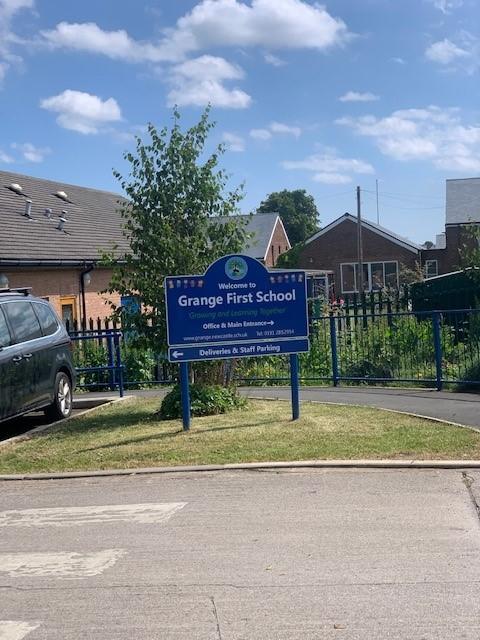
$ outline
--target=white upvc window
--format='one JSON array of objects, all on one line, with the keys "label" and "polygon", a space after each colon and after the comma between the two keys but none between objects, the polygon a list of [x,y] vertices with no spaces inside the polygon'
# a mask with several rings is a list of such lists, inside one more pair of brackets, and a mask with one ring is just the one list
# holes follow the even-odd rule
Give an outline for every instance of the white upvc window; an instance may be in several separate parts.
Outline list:
[{"label": "white upvc window", "polygon": [[[379,290],[388,287],[398,288],[399,282],[398,261],[379,261],[377,262],[369,262],[363,263],[363,282],[365,291]],[[353,293],[358,291],[357,286],[358,263],[341,263],[341,287],[342,293]]]},{"label": "white upvc window", "polygon": [[425,263],[425,275],[426,279],[434,277],[438,275],[438,260],[434,259],[430,259],[432,260],[426,260]]}]

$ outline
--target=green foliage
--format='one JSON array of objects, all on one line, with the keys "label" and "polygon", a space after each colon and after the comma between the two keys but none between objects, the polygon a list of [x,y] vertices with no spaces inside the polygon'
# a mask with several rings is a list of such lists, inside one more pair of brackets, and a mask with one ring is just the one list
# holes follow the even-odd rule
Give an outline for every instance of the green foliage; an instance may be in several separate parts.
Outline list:
[{"label": "green foliage", "polygon": [[297,268],[299,265],[299,260],[300,254],[305,245],[302,241],[291,248],[291,249],[283,253],[278,257],[276,265],[277,267],[288,268]]},{"label": "green foliage", "polygon": [[460,261],[459,269],[469,269],[468,273],[476,282],[480,282],[480,225],[474,224],[463,225],[461,229],[461,241],[462,243],[459,251]]},{"label": "green foliage", "polygon": [[281,217],[291,244],[293,246],[304,241],[316,232],[319,228],[319,214],[313,197],[304,190],[297,189],[292,191],[286,190],[270,193],[257,209],[257,213],[262,213],[277,212]]},{"label": "green foliage", "polygon": [[[233,387],[223,387],[216,385],[204,385],[192,384],[190,387],[190,394],[191,412],[192,416],[203,416],[221,414],[240,408],[245,407],[247,403],[246,399],[238,395],[237,390]],[[181,391],[180,386],[176,385],[164,398],[158,413],[160,419],[165,420],[180,418],[182,414]]]},{"label": "green foliage", "polygon": [[131,381],[139,382],[135,387],[130,385],[129,388],[141,388],[143,383],[152,381],[154,377],[155,358],[151,350],[130,346],[129,343],[122,345],[121,353],[122,363],[125,369],[125,379]]},{"label": "green foliage", "polygon": [[[86,340],[79,342],[75,342],[73,356],[75,367],[80,368],[87,368],[102,367],[108,364],[108,355],[106,347],[93,340]],[[79,374],[77,384],[80,385],[95,385],[108,382],[108,371],[97,371],[95,372],[87,372]]]},{"label": "green foliage", "polygon": [[[152,124],[148,125],[148,142],[137,138],[135,153],[126,153],[124,157],[130,166],[130,173],[126,178],[117,171],[113,172],[126,194],[127,200],[120,208],[124,221],[124,233],[132,250],[124,256],[124,262],[119,264],[112,253],[106,260],[115,268],[108,292],[124,296],[138,296],[142,302],[142,311],[123,313],[123,328],[128,330],[137,344],[143,343],[158,353],[166,352],[166,324],[163,282],[164,276],[203,273],[209,264],[223,255],[240,251],[249,243],[244,219],[234,215],[239,212],[238,205],[243,196],[242,187],[227,191],[228,174],[217,166],[224,149],[220,144],[210,156],[206,150],[207,138],[214,124],[209,121],[208,107],[197,124],[183,132],[180,126],[180,116],[176,108],[173,112],[173,124],[158,131]],[[113,305],[114,317],[122,317],[122,309]]]},{"label": "green foliage", "polygon": [[[461,382],[457,387],[457,391],[473,391],[480,392],[480,359],[471,364],[467,369],[463,372],[462,379],[466,381],[472,381],[470,382]],[[477,384],[473,384],[471,383],[477,380]]]}]

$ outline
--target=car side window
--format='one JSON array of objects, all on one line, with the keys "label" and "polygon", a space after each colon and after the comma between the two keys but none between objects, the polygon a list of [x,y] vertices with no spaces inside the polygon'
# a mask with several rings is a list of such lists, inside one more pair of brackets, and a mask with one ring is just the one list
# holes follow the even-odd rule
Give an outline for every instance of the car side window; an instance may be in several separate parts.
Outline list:
[{"label": "car side window", "polygon": [[58,322],[53,312],[47,304],[37,303],[33,303],[35,312],[38,318],[44,336],[51,335],[57,331],[58,327]]},{"label": "car side window", "polygon": [[14,342],[17,343],[25,342],[37,338],[42,337],[41,327],[30,302],[23,301],[7,302],[3,307],[14,333]]},{"label": "car side window", "polygon": [[1,306],[0,307],[0,348],[1,348],[11,345],[11,338],[9,329]]}]

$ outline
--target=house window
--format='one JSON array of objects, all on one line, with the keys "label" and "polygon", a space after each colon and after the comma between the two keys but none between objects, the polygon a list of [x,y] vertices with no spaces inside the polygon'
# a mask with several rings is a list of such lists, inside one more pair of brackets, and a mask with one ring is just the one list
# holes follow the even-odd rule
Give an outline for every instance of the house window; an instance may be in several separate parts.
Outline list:
[{"label": "house window", "polygon": [[425,263],[425,275],[426,279],[434,277],[438,275],[438,260],[426,260]]},{"label": "house window", "polygon": [[[386,287],[390,287],[394,288],[398,287],[398,262],[388,261],[390,262],[373,262],[363,263],[363,287],[365,291],[380,290]],[[357,284],[358,263],[345,263],[341,265],[341,273],[342,293],[352,293],[358,291]]]}]

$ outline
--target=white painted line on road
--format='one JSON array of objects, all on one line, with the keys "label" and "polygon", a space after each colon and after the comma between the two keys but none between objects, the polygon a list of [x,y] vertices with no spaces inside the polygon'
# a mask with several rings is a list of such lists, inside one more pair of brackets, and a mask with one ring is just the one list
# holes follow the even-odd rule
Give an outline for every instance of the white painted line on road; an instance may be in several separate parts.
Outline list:
[{"label": "white painted line on road", "polygon": [[0,527],[28,527],[45,526],[64,527],[78,525],[112,523],[123,521],[144,524],[156,524],[164,522],[170,519],[172,515],[184,507],[186,503],[155,503],[75,507],[47,508],[19,510],[11,510],[0,512]]},{"label": "white painted line on road", "polygon": [[32,631],[39,627],[39,624],[34,624],[18,621],[6,621],[0,620],[0,640],[21,640]]},{"label": "white painted line on road", "polygon": [[0,554],[0,573],[6,573],[12,577],[22,577],[26,576],[47,577],[81,578],[99,575],[114,565],[117,560],[127,553],[121,549],[109,549],[98,552],[86,553],[67,552],[51,553],[10,553]]}]

